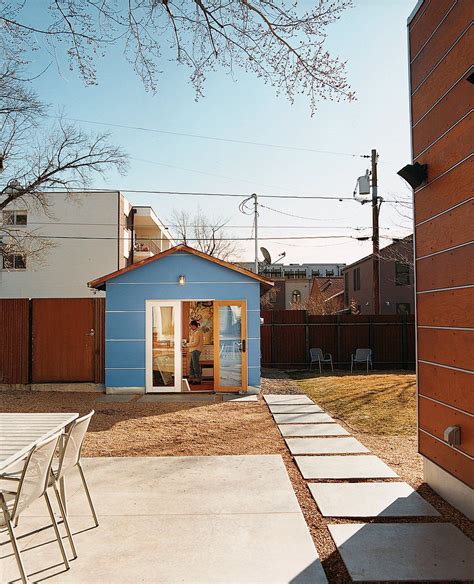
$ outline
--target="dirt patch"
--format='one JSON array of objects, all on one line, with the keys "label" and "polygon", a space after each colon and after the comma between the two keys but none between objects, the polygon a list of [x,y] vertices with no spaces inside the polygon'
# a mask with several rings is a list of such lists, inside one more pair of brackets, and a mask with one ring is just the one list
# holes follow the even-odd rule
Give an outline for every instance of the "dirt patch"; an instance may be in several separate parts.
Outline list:
[{"label": "dirt patch", "polygon": [[[303,513],[330,583],[345,584],[351,582],[350,578],[326,526],[330,523],[349,522],[345,520],[327,520],[322,517],[274,422],[264,401],[240,403],[140,403],[135,400],[127,403],[94,403],[97,395],[86,393],[31,392],[13,391],[0,393],[0,412],[77,412],[83,414],[96,409],[83,449],[84,456],[180,456],[278,454],[282,456]],[[416,441],[414,436],[373,436],[348,427],[349,431],[390,465],[442,513],[441,521],[451,521],[472,537],[472,526],[468,520],[431,491],[427,485],[422,485],[420,457],[416,453]],[[262,393],[301,393],[301,389],[283,373],[274,371],[271,376],[262,380]]]}]

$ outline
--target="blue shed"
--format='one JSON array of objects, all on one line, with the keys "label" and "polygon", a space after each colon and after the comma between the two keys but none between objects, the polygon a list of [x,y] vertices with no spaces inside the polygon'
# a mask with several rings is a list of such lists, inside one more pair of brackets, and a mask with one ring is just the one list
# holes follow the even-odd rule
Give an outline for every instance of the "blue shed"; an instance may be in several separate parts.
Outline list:
[{"label": "blue shed", "polygon": [[106,291],[105,360],[105,383],[107,393],[206,391],[227,392],[258,392],[260,385],[260,295],[272,287],[272,282],[261,276],[236,265],[215,258],[185,245],[178,245],[164,252],[89,282],[90,287]]}]

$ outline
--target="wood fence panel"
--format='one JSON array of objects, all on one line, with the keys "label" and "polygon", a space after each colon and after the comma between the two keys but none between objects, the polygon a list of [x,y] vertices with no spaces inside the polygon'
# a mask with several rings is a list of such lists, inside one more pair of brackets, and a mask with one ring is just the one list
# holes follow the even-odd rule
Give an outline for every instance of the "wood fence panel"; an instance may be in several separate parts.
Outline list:
[{"label": "wood fence panel", "polygon": [[27,384],[29,380],[29,299],[0,299],[0,384]]}]

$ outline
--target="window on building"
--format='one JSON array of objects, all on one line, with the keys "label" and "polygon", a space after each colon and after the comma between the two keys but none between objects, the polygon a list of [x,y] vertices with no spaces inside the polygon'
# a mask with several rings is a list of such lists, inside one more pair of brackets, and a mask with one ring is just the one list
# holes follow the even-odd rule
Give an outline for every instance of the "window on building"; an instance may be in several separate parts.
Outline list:
[{"label": "window on building", "polygon": [[3,224],[8,225],[24,226],[27,225],[27,210],[8,210],[3,212]]},{"label": "window on building", "polygon": [[400,262],[395,262],[395,281],[397,286],[410,285],[410,269],[409,264],[404,263]]},{"label": "window on building", "polygon": [[330,276],[334,276],[334,270],[330,270],[326,269],[326,277]]},{"label": "window on building", "polygon": [[3,263],[3,269],[8,270],[26,270],[26,257],[21,254],[7,254],[2,257]]},{"label": "window on building", "polygon": [[397,314],[405,315],[411,313],[411,310],[410,303],[397,303],[396,306],[396,310]]},{"label": "window on building", "polygon": [[301,292],[298,290],[294,290],[292,293],[292,303],[295,304],[299,304],[301,301]]},{"label": "window on building", "polygon": [[353,288],[355,291],[360,290],[360,268],[355,268],[353,271]]},{"label": "window on building", "polygon": [[312,270],[312,277],[319,277],[320,275],[320,270]]}]

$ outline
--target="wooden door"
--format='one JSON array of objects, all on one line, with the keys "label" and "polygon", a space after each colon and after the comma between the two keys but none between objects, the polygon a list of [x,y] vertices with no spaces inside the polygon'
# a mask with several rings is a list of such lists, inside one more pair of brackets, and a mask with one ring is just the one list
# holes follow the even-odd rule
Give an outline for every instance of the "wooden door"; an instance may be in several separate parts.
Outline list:
[{"label": "wooden door", "polygon": [[247,328],[246,301],[239,300],[235,301],[214,301],[214,391],[230,392],[247,391]]},{"label": "wooden door", "polygon": [[95,338],[96,332],[94,324],[95,318],[94,299],[83,298],[79,299],[32,299],[32,383],[59,382],[95,382]]}]

